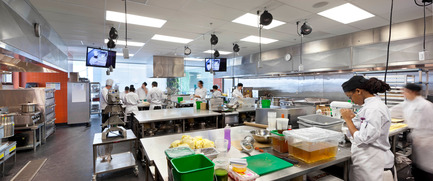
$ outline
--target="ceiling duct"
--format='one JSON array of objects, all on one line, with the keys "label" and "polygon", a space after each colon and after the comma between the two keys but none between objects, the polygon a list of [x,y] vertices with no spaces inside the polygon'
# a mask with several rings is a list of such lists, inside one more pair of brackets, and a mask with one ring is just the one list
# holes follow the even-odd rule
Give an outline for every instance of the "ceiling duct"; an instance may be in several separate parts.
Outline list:
[{"label": "ceiling duct", "polygon": [[153,56],[153,78],[168,78],[183,77],[184,75],[184,59],[183,57],[179,57],[159,56]]}]

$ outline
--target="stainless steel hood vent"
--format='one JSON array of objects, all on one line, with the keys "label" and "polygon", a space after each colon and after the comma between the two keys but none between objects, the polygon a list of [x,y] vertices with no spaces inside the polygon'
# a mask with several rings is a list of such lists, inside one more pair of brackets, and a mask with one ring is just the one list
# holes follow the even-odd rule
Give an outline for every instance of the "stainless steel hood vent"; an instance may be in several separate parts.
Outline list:
[{"label": "stainless steel hood vent", "polygon": [[153,56],[153,78],[167,78],[184,77],[184,58],[182,57],[178,57],[158,56]]},{"label": "stainless steel hood vent", "polygon": [[[0,48],[0,72],[49,72],[53,73],[58,72],[53,70],[46,67],[46,65],[36,61],[34,61],[21,55],[16,54],[12,52],[2,48]],[[17,58],[14,57],[19,57]]]}]

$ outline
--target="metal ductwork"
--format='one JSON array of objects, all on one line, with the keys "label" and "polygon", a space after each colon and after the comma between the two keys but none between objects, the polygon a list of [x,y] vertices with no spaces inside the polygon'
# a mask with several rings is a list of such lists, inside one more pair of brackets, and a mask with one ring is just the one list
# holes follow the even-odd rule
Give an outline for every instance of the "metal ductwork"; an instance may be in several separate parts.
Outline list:
[{"label": "metal ductwork", "polygon": [[179,57],[159,56],[153,56],[153,78],[169,78],[184,77],[184,59],[183,57]]}]

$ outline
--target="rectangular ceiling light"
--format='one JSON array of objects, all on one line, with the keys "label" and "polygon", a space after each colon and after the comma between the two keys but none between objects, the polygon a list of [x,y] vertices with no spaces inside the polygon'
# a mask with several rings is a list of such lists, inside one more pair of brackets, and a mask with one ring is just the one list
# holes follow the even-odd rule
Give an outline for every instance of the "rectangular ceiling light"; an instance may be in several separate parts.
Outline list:
[{"label": "rectangular ceiling light", "polygon": [[[258,27],[259,20],[258,19],[258,15],[250,14],[252,13],[247,13],[233,20],[232,22],[246,25],[254,27]],[[277,20],[273,19],[272,23],[270,25],[264,26],[262,27],[265,29],[270,29],[287,23]]]},{"label": "rectangular ceiling light", "polygon": [[[222,51],[218,50],[218,52],[222,55],[227,55],[232,53],[233,52],[226,51]],[[208,54],[212,53],[213,55],[214,51],[215,50],[207,50],[202,53],[210,53]]]},{"label": "rectangular ceiling light", "polygon": [[[255,43],[260,43],[260,37],[251,35],[251,36],[246,37],[240,40],[243,41]],[[267,38],[261,37],[261,43],[263,44],[267,44],[272,43],[278,41],[278,40]]]},{"label": "rectangular ceiling light", "polygon": [[186,57],[188,58],[184,58],[184,60],[191,61],[204,61],[204,59],[202,58],[194,58]]},{"label": "rectangular ceiling light", "polygon": [[346,24],[358,21],[376,16],[360,8],[349,3],[347,3],[342,5],[326,10],[319,13],[318,14],[327,18],[337,21],[341,23]]},{"label": "rectangular ceiling light", "polygon": [[[139,42],[128,41],[127,44],[128,42],[128,46],[134,46],[141,47],[145,45],[145,43]],[[118,45],[126,45],[126,42],[122,40],[114,40],[117,46]],[[109,40],[107,39],[105,39],[104,41],[106,44]]]},{"label": "rectangular ceiling light", "polygon": [[194,40],[192,39],[181,38],[179,37],[170,36],[155,34],[151,39],[155,40],[171,42],[177,43],[181,43],[186,44]]},{"label": "rectangular ceiling light", "polygon": [[[146,17],[137,15],[129,14],[127,14],[127,20],[128,24],[132,24],[136,25],[152,27],[161,28],[167,21],[168,20],[164,20],[155,18]],[[119,22],[121,23],[125,23],[125,13],[121,12],[110,11],[106,11],[106,20],[111,21]]]},{"label": "rectangular ceiling light", "polygon": [[[117,51],[116,56],[123,56],[123,53],[118,52]],[[135,55],[133,54],[129,54],[129,57],[133,57]]]}]

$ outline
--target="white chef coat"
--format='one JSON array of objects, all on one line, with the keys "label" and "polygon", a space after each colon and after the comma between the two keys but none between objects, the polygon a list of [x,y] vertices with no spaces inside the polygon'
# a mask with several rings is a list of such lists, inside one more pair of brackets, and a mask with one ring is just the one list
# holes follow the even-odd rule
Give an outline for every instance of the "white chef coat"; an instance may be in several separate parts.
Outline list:
[{"label": "white chef coat", "polygon": [[101,110],[104,110],[108,104],[107,105],[108,94],[109,90],[105,87],[101,90],[100,99],[100,106]]},{"label": "white chef coat", "polygon": [[124,104],[126,102],[125,97],[127,93],[124,91],[119,94],[120,99]]},{"label": "white chef coat", "polygon": [[134,111],[138,111],[138,107],[137,106],[140,100],[139,99],[138,95],[134,92],[128,92],[130,93],[126,94],[125,99],[125,104],[126,106],[125,111],[127,114],[132,112]]},{"label": "white chef coat", "polygon": [[215,90],[212,94],[212,98],[220,98],[222,95],[220,91],[219,90]]},{"label": "white chef coat", "polygon": [[153,87],[153,88],[149,90],[147,100],[150,104],[150,110],[153,110],[155,106],[162,106],[163,97],[163,93],[159,88],[155,87]]},{"label": "white chef coat", "polygon": [[391,123],[391,118],[390,113],[386,105],[381,101],[380,97],[375,97],[371,97],[364,100],[364,104],[357,114],[352,120],[358,131],[355,132],[353,136],[348,133],[352,144],[351,150],[352,154],[352,164],[350,170],[350,180],[354,181],[377,180],[383,180],[384,168],[392,168],[394,164],[394,156],[390,149],[389,136],[389,130]]},{"label": "white chef coat", "polygon": [[242,95],[241,91],[236,88],[233,92],[232,95],[233,98],[243,98],[243,93]]},{"label": "white chef coat", "polygon": [[144,90],[141,86],[138,90],[137,88],[137,92],[136,90],[138,97],[139,95],[139,99],[142,100],[147,99],[147,95],[148,96],[146,93],[145,88]]},{"label": "white chef coat", "polygon": [[195,90],[195,94],[196,96],[200,96],[201,97],[197,99],[203,100],[205,99],[207,91],[206,88],[202,87],[203,88],[198,88]]},{"label": "white chef coat", "polygon": [[433,104],[422,97],[418,96],[413,100],[406,100],[390,109],[393,116],[403,113],[403,117],[409,128],[413,129],[411,134],[412,140],[413,151],[412,158],[417,167],[425,171],[433,174],[433,109]]}]

